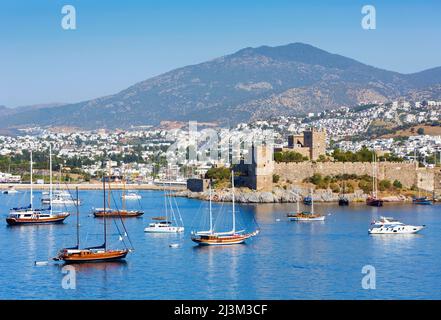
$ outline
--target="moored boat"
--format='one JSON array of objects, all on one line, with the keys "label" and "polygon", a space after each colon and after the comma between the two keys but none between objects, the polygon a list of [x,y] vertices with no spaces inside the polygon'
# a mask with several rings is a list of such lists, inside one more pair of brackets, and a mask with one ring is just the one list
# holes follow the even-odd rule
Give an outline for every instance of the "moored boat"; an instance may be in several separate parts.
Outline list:
[{"label": "moored boat", "polygon": [[294,221],[322,221],[326,220],[324,215],[316,214],[314,211],[314,203],[313,199],[312,190],[311,189],[311,194],[309,197],[311,201],[310,206],[311,204],[311,210],[310,212],[306,211],[300,211],[299,204],[299,199],[297,199],[297,211],[294,213],[288,213],[287,216],[289,220]]},{"label": "moored boat", "polygon": [[383,200],[375,197],[368,197],[366,200],[366,204],[370,206],[379,207],[383,206]]},{"label": "moored boat", "polygon": [[[92,211],[94,217],[99,218],[108,217],[113,218],[117,217],[126,218],[139,217],[143,215],[145,211],[139,210],[130,210],[126,209],[126,205],[124,196],[125,194],[125,188],[124,186],[122,200],[122,209],[117,209],[119,208],[113,209],[111,207],[111,202],[112,194],[110,186],[110,180],[109,184],[107,200],[107,207],[101,208],[94,208]],[[106,194],[105,181],[103,181],[103,188],[104,198],[106,197],[105,192]],[[125,181],[123,185],[125,186]]]},{"label": "moored boat", "polygon": [[373,172],[372,173],[372,192],[370,196],[366,199],[366,205],[377,207],[379,207],[383,206],[384,201],[378,197],[378,185],[377,187],[378,179],[377,164],[375,151],[373,151],[372,160],[372,168]]},{"label": "moored boat", "polygon": [[432,200],[430,200],[426,197],[414,197],[412,200],[412,201],[414,204],[425,205],[431,205],[433,204]]},{"label": "moored boat", "polygon": [[248,239],[258,235],[260,230],[258,229],[250,233],[246,233],[245,230],[236,230],[236,217],[235,206],[234,183],[234,171],[231,172],[232,186],[232,230],[225,232],[215,232],[214,230],[212,214],[211,197],[211,183],[210,186],[210,200],[209,217],[210,229],[207,231],[192,232],[191,240],[199,245],[203,246],[216,245],[231,245],[244,243]]},{"label": "moored boat", "polygon": [[143,211],[135,210],[122,210],[107,208],[106,209],[102,208],[95,208],[93,211],[93,215],[96,217],[100,218],[105,217],[139,217],[143,215],[144,213]]},{"label": "moored boat", "polygon": [[2,193],[5,194],[10,195],[17,194],[18,192],[15,188],[14,186],[9,186],[8,189],[3,191]]},{"label": "moored boat", "polygon": [[[66,263],[79,263],[102,262],[111,262],[125,259],[128,253],[133,251],[127,248],[121,249],[108,249],[107,242],[107,220],[105,215],[103,224],[104,232],[104,242],[101,246],[90,247],[82,249],[80,247],[80,239],[79,230],[80,226],[79,221],[79,210],[77,204],[77,244],[73,247],[61,249],[58,254],[53,260],[59,261],[63,261]],[[120,232],[119,239],[125,244],[123,236]],[[104,211],[106,205],[105,192],[104,194]],[[121,219],[124,231],[126,229]],[[78,199],[78,187],[77,189],[77,201]],[[105,191],[105,182],[104,183],[103,188]],[[123,235],[127,237],[127,234]]]},{"label": "moored boat", "polygon": [[338,201],[339,206],[347,206],[349,205],[349,201],[347,197],[340,197]]},{"label": "moored boat", "polygon": [[414,234],[420,231],[425,228],[425,225],[417,226],[407,225],[391,217],[381,217],[380,220],[372,222],[372,226],[368,231],[369,234]]},{"label": "moored boat", "polygon": [[179,233],[184,232],[184,225],[180,211],[175,197],[172,196],[171,191],[167,191],[164,183],[164,190],[163,188],[164,196],[164,205],[165,217],[156,217],[152,218],[153,222],[150,223],[144,230],[144,232],[149,233]]},{"label": "moored boat", "polygon": [[[6,219],[7,225],[24,225],[45,224],[49,224],[62,223],[70,214],[67,212],[55,212],[52,207],[52,205],[50,202],[48,208],[34,208],[33,201],[33,166],[32,151],[30,151],[30,184],[31,188],[30,193],[30,205],[26,207],[19,207],[11,209]],[[50,169],[52,165],[51,147],[50,148]],[[52,193],[52,182],[50,185],[50,193]]]},{"label": "moored boat", "polygon": [[127,200],[138,200],[142,199],[142,196],[136,193],[129,193],[122,195],[122,199]]}]

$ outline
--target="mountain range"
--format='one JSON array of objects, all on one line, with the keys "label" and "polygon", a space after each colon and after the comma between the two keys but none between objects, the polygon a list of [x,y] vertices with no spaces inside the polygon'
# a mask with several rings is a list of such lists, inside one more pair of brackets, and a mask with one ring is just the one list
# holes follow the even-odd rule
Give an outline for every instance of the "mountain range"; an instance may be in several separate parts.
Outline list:
[{"label": "mountain range", "polygon": [[293,115],[330,109],[345,105],[349,107],[364,103],[384,102],[399,98],[418,99],[441,99],[441,66],[412,74],[406,74],[380,69],[337,54],[333,54],[307,44],[294,43],[275,47],[263,46],[255,48],[245,48],[234,53],[205,62],[176,69],[135,84],[116,94],[77,103],[11,109],[0,106],[0,127],[5,128],[35,125],[44,126],[66,126],[90,129],[101,128],[124,128],[134,125],[156,125],[165,120],[174,121],[183,121],[194,120],[206,122],[216,122],[223,125],[281,115]]}]

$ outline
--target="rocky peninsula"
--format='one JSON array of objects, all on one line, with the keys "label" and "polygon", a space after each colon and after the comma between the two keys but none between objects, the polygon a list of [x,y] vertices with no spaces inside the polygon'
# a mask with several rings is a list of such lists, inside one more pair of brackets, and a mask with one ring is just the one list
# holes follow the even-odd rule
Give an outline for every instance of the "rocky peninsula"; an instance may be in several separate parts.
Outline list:
[{"label": "rocky peninsula", "polygon": [[[244,188],[235,189],[235,200],[239,203],[295,203],[300,197],[300,202],[305,197],[309,195],[309,189],[305,188],[293,188],[291,189],[275,188],[271,191],[257,191]],[[337,202],[339,198],[339,193],[333,193],[332,190],[324,190],[320,189],[314,191],[313,197],[315,202]],[[212,200],[216,202],[232,202],[232,194],[230,189],[212,190]],[[191,198],[209,201],[209,192],[194,192],[187,190],[178,191],[173,194],[174,196]],[[350,202],[364,202],[368,196],[361,190],[357,190],[353,193],[347,194],[345,195]],[[387,195],[381,197],[387,202],[405,202],[413,200],[410,196],[402,195]]]}]

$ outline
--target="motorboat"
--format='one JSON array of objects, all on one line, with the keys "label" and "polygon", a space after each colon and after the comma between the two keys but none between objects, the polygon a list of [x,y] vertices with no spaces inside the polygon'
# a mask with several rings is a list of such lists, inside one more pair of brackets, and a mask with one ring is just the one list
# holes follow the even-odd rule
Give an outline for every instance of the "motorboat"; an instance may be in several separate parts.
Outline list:
[{"label": "motorboat", "polygon": [[178,226],[173,224],[173,222],[165,220],[161,220],[159,221],[150,223],[144,230],[144,232],[149,233],[179,233],[184,231],[184,227],[182,226]]},{"label": "motorboat", "polygon": [[9,186],[8,189],[3,191],[2,193],[5,194],[10,195],[17,194],[18,192],[15,188],[14,186]]},{"label": "motorboat", "polygon": [[368,231],[369,234],[414,234],[420,231],[425,228],[425,225],[417,226],[407,225],[391,217],[381,217],[380,220],[372,222],[371,227]]}]

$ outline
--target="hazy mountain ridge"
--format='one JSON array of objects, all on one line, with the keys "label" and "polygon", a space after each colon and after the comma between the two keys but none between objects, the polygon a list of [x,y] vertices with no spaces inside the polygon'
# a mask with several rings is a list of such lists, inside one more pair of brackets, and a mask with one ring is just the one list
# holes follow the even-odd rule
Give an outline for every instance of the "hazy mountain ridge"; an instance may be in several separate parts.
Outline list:
[{"label": "hazy mountain ridge", "polygon": [[59,107],[32,109],[1,116],[0,126],[19,126],[35,124],[41,125],[74,126],[88,128],[109,127],[111,128],[145,124],[157,124],[162,120],[181,120],[216,121],[224,124],[277,115],[290,115],[301,112],[315,112],[344,105],[350,106],[376,101],[385,101],[401,97],[423,97],[427,99],[441,97],[441,67],[406,75],[369,66],[352,59],[325,51],[303,43],[295,43],[284,46],[272,47],[245,48],[233,54],[195,65],[188,66],[174,70],[138,83],[116,94],[100,98]]}]

